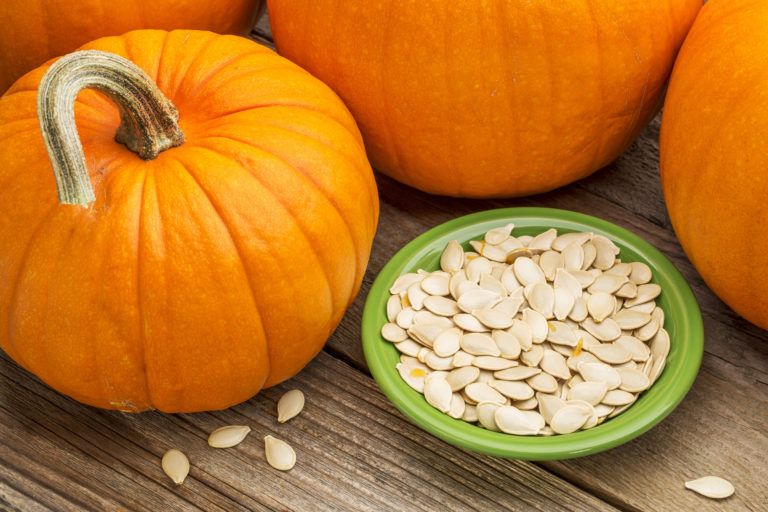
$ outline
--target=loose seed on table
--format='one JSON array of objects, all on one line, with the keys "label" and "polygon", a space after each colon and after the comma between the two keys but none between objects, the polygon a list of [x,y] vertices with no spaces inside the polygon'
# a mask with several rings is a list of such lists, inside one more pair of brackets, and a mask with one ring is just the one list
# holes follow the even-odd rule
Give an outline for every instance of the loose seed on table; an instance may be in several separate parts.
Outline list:
[{"label": "loose seed on table", "polygon": [[216,448],[230,448],[242,442],[251,430],[249,426],[235,425],[219,427],[209,435],[208,442],[209,446]]},{"label": "loose seed on table", "polygon": [[176,449],[169,449],[162,457],[161,465],[164,472],[174,483],[178,485],[183,483],[189,472],[190,468],[189,460],[183,453]]},{"label": "loose seed on table", "polygon": [[729,497],[734,494],[735,489],[732,483],[720,477],[714,476],[707,476],[685,482],[686,488],[706,497],[716,499],[723,499]]},{"label": "loose seed on table", "polygon": [[305,403],[305,397],[302,391],[295,389],[289,391],[282,395],[277,404],[278,420],[279,423],[284,423],[296,416],[303,410]]},{"label": "loose seed on table", "polygon": [[265,447],[265,453],[267,461],[273,468],[283,471],[288,471],[294,467],[296,460],[296,454],[292,447],[287,443],[268,434],[264,439]]}]

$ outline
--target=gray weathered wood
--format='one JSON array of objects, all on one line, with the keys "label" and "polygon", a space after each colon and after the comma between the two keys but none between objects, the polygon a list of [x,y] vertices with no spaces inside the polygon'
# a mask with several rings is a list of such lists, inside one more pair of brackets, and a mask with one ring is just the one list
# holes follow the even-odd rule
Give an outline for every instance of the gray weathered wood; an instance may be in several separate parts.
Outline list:
[{"label": "gray weathered wood", "polygon": [[[323,352],[307,369],[290,382],[267,391],[252,400],[228,410],[202,414],[166,415],[155,413],[136,415],[96,410],[60,396],[2,357],[0,363],[0,503],[12,509],[113,510],[120,507],[130,510],[434,510],[437,505],[446,510],[614,510],[608,505],[532,464],[480,456],[446,445],[405,421],[384,398],[369,377]],[[298,464],[288,473],[274,471],[264,460],[262,439],[267,433],[286,440],[297,450]],[[160,470],[160,456],[171,446],[185,451],[193,467],[185,484],[176,487]],[[225,424],[249,424],[254,430],[236,449],[214,450],[206,442],[208,433]],[[283,392],[295,386],[306,392],[307,404],[301,415],[281,426],[275,419],[276,402]]]}]

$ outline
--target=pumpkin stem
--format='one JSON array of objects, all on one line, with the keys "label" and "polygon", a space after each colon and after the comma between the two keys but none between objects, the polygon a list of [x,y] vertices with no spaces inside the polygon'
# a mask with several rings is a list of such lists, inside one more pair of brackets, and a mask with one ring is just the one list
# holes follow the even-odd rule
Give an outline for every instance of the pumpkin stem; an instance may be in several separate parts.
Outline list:
[{"label": "pumpkin stem", "polygon": [[114,138],[145,160],[154,159],[160,152],[183,143],[185,138],[178,124],[178,111],[145,72],[127,59],[111,53],[94,50],[73,52],[61,58],[48,69],[39,86],[37,98],[38,117],[44,141],[54,171],[60,203],[86,205],[95,200],[83,149],[76,127],[74,107],[76,97],[82,89],[93,88],[106,94],[120,107],[121,123]]}]

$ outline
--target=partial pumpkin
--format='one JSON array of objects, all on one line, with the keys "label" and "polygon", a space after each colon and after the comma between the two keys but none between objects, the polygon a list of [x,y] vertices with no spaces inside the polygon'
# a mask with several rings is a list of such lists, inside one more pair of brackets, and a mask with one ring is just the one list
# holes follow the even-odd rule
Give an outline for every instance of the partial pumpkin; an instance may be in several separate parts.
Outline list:
[{"label": "partial pumpkin", "polygon": [[712,0],[707,3],[693,27],[681,51],[672,76],[664,108],[661,135],[661,177],[668,210],[674,229],[686,253],[709,287],[741,316],[763,328],[768,328],[768,277],[763,270],[768,264],[768,238],[763,234],[768,218],[768,96],[765,85],[768,74],[768,2],[755,0]]},{"label": "partial pumpkin", "polygon": [[[95,406],[132,412],[153,408],[172,413],[226,408],[294,375],[319,351],[359,289],[379,215],[375,184],[355,122],[337,96],[314,77],[270,50],[244,38],[197,31],[135,31],[89,43],[84,50],[25,75],[0,100],[0,345],[12,358],[58,391]],[[81,203],[96,198],[89,206],[60,204],[51,163],[38,123],[38,86],[43,123],[63,203]],[[121,110],[101,92],[76,89],[94,84],[121,103]],[[85,152],[78,151],[77,132]]]},{"label": "partial pumpkin", "polygon": [[261,0],[220,0],[212,1],[190,0],[75,0],[49,0],[41,1],[19,0],[1,0],[0,6],[0,93],[4,92],[21,75],[44,63],[48,59],[67,53],[92,40],[137,29],[200,29],[223,33],[244,35],[252,26]]},{"label": "partial pumpkin", "polygon": [[578,0],[574,1],[528,0],[481,2],[474,0],[426,0],[418,2],[340,2],[336,0],[268,0],[270,19],[279,52],[329,84],[343,98],[358,122],[375,168],[405,183],[431,193],[472,197],[517,196],[550,190],[586,176],[612,161],[630,144],[654,114],[677,52],[703,0]]}]

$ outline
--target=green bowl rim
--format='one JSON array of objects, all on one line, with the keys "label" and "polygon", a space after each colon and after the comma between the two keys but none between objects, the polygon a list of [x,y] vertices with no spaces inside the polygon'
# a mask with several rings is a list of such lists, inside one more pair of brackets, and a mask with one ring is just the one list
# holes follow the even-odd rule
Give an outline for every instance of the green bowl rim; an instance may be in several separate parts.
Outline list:
[{"label": "green bowl rim", "polygon": [[[453,445],[488,455],[530,460],[547,460],[573,458],[601,452],[629,441],[649,430],[667,416],[684,398],[695,380],[702,360],[704,339],[702,318],[698,304],[684,277],[660,251],[634,233],[610,222],[584,214],[565,210],[536,207],[516,207],[484,211],[460,217],[437,226],[418,236],[397,252],[379,273],[366,299],[361,328],[364,354],[369,368],[376,382],[394,406],[419,427]],[[497,223],[501,221],[513,222],[519,227],[539,227],[552,226],[561,229],[587,231],[603,234],[637,255],[652,267],[655,281],[661,284],[669,309],[679,312],[679,330],[671,339],[671,349],[664,372],[657,382],[626,412],[592,429],[565,435],[546,437],[512,436],[487,430],[449,417],[429,406],[421,395],[405,384],[394,367],[387,362],[386,352],[395,348],[379,336],[390,284],[412,264],[434,251],[435,243],[441,246],[456,237],[464,244],[467,240],[453,235],[458,231],[478,229],[481,224]]]}]

